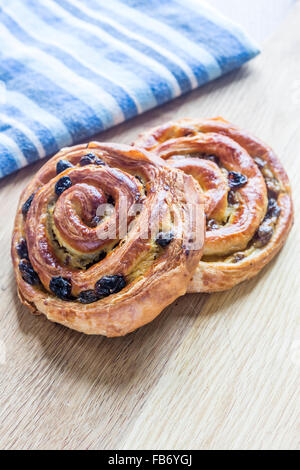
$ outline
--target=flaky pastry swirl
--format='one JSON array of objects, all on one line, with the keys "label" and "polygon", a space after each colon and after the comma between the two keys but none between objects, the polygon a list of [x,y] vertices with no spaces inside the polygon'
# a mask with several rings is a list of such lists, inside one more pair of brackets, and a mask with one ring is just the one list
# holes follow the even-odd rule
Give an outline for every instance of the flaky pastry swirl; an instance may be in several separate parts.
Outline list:
[{"label": "flaky pastry swirl", "polygon": [[92,142],[62,150],[42,167],[24,191],[21,197],[15,221],[12,244],[12,255],[20,300],[36,313],[43,313],[51,320],[82,332],[110,336],[123,335],[151,321],[168,305],[179,296],[185,293],[192,274],[195,270],[201,257],[205,230],[204,213],[197,246],[189,250],[187,233],[196,229],[185,208],[187,202],[201,206],[201,192],[193,178],[180,171],[168,169],[163,161],[158,158],[150,158],[145,151],[127,146]]},{"label": "flaky pastry swirl", "polygon": [[141,134],[135,144],[148,150],[156,157],[166,160],[171,168],[177,168],[192,176],[197,180],[205,194],[206,238],[203,256],[188,288],[188,292],[211,292],[225,290],[255,275],[270,261],[283,245],[291,228],[293,219],[293,207],[288,176],[271,148],[249,134],[221,118],[203,120],[184,119],[177,121],[172,121]]}]

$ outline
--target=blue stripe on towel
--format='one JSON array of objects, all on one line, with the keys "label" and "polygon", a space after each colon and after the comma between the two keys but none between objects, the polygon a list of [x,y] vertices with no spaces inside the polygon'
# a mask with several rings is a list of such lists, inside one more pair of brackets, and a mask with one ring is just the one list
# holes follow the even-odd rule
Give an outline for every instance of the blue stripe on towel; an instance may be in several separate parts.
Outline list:
[{"label": "blue stripe on towel", "polygon": [[[121,2],[138,9],[145,14],[153,17],[175,29],[183,35],[199,44],[204,45],[207,50],[213,55],[221,67],[224,74],[239,65],[253,56],[252,52],[245,49],[239,38],[223,27],[209,19],[207,16],[197,16],[193,7],[188,1],[183,1],[178,4],[175,0],[170,6],[170,2],[165,0],[120,0]],[[180,14],[177,13],[180,9]]]},{"label": "blue stripe on towel", "polygon": [[53,154],[59,151],[59,146],[57,143],[50,130],[42,125],[41,122],[37,121],[29,116],[23,113],[17,108],[13,106],[9,106],[3,105],[3,114],[7,116],[7,120],[9,121],[12,119],[19,123],[19,125],[24,126],[31,130],[31,131],[41,143],[44,148],[46,155]]},{"label": "blue stripe on towel", "polygon": [[[51,113],[55,114],[65,125],[73,138],[73,142],[77,139],[82,139],[91,136],[96,129],[102,129],[102,124],[95,114],[80,98],[73,95],[60,87],[49,79],[44,75],[33,70],[25,64],[10,58],[8,59],[3,59],[3,55],[0,50],[0,80],[7,82],[7,90],[13,89],[24,94]],[[15,79],[12,70],[18,76],[22,76],[22,80]]]},{"label": "blue stripe on towel", "polygon": [[185,93],[241,65],[258,53],[257,47],[246,37],[241,29],[198,0],[108,0],[20,0],[0,1],[0,178],[40,158],[52,155],[60,148],[90,138],[96,133],[122,122]]},{"label": "blue stripe on towel", "polygon": [[163,64],[175,77],[182,93],[191,90],[191,84],[189,79],[182,69],[154,49],[139,41],[131,38],[128,35],[124,34],[117,29],[102,21],[93,17],[92,14],[88,15],[74,6],[72,3],[66,0],[54,1],[70,13],[75,17],[101,28],[103,30],[115,38],[125,43],[134,49],[152,58],[159,63]]},{"label": "blue stripe on towel", "polygon": [[[131,67],[127,73],[118,60],[109,60],[109,54],[112,53],[122,54],[122,50],[127,47],[123,40],[119,40],[117,44],[113,46],[112,41],[116,42],[116,38],[112,36],[105,38],[105,31],[96,27],[90,33],[89,28],[90,23],[78,19],[76,25],[72,24],[63,17],[59,18],[55,12],[38,4],[36,9],[39,13],[40,19],[49,24],[58,24],[57,33],[61,38],[61,49],[65,48],[64,39],[67,35],[76,41],[76,49],[73,47],[75,55],[91,61],[92,59],[91,54],[97,55],[97,60],[98,74],[108,73],[114,80],[119,82],[125,87],[130,89],[136,100],[141,108],[149,109],[145,104],[153,101],[152,97],[147,96],[145,101],[144,95],[147,90],[147,82],[141,80],[152,78],[157,81],[152,91],[155,93],[157,101],[152,103],[152,107],[165,101],[173,98],[173,90],[166,81],[162,94],[160,85],[161,77],[158,72],[153,67],[154,61],[147,60],[151,64],[141,63],[140,74],[137,75],[136,68],[140,66],[135,49],[130,50],[131,54],[127,57]],[[125,120],[138,113],[135,104],[130,102],[126,103],[123,96]],[[114,91],[114,84],[110,80],[109,83],[103,83],[103,89],[109,88],[110,93],[116,91],[115,95],[117,100],[123,95],[122,88]],[[64,11],[59,4],[56,6],[60,11]],[[72,16],[66,10],[65,14],[72,19]],[[171,75],[167,68],[164,67],[166,73]],[[33,6],[34,2],[28,0],[28,3]],[[55,2],[51,2],[50,5],[56,7]],[[101,58],[100,67],[99,66],[99,57]],[[94,47],[91,51],[91,43]],[[129,117],[126,113],[130,113]]]},{"label": "blue stripe on towel", "polygon": [[25,133],[18,129],[13,127],[5,121],[2,121],[0,116],[0,133],[4,134],[15,142],[18,146],[18,147],[22,148],[24,156],[28,162],[28,163],[32,163],[36,160],[35,156],[38,152],[38,150],[32,141],[28,137]]},{"label": "blue stripe on towel", "polygon": [[[62,49],[54,45],[48,45],[42,41],[36,40],[30,35],[14,21],[10,18],[6,18],[7,24],[9,28],[14,28],[14,33],[21,40],[28,44],[36,47],[54,57],[82,77],[94,83],[104,90],[108,89],[111,94],[123,111],[126,120],[137,114],[137,108],[134,100],[121,87],[115,86],[112,82],[101,75],[101,68],[95,72],[82,64],[73,56]],[[39,15],[40,19],[43,20],[42,29],[48,24],[55,24],[59,23],[59,28],[57,28],[55,32],[59,37],[60,31],[63,31],[76,41],[76,46],[80,48],[80,43],[78,46],[78,37],[83,43],[92,44],[95,50],[102,51],[105,45],[104,42],[93,36],[84,32],[79,29],[71,28],[66,24],[59,22],[59,18],[50,14],[43,6],[31,1],[29,1],[34,13]],[[85,50],[82,50],[82,57],[84,57]],[[35,31],[31,31],[31,35],[35,34]],[[107,127],[113,124],[109,123]],[[94,97],[96,102],[97,96]],[[118,73],[122,73],[121,69]],[[108,111],[108,115],[112,114]]]}]

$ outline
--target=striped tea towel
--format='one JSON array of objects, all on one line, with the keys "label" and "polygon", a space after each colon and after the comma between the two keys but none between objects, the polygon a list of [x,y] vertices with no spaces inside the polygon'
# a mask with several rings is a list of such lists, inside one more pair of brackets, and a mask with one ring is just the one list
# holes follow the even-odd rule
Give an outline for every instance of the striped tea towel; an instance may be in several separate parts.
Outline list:
[{"label": "striped tea towel", "polygon": [[52,155],[61,148],[92,137],[95,133],[113,126],[189,91],[241,65],[258,53],[258,49],[241,30],[200,0],[0,0],[0,178],[38,159]]}]

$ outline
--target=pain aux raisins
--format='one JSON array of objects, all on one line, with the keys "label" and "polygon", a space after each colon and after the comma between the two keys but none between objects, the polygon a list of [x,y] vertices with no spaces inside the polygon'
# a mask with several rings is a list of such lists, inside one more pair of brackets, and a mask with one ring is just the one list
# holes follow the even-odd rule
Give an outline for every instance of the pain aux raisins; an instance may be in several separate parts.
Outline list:
[{"label": "pain aux raisins", "polygon": [[233,262],[236,263],[244,259],[245,258],[245,254],[241,252],[238,252],[234,254],[233,257]]},{"label": "pain aux raisins", "polygon": [[17,253],[20,259],[25,259],[29,260],[28,251],[26,240],[22,238],[16,246]]},{"label": "pain aux raisins", "polygon": [[115,205],[115,201],[114,198],[110,195],[108,195],[107,198],[107,203],[113,205]]},{"label": "pain aux raisins", "polygon": [[95,290],[96,294],[99,298],[100,299],[116,293],[120,291],[126,286],[126,282],[124,276],[120,275],[107,275],[98,280],[95,285]]},{"label": "pain aux raisins", "polygon": [[267,187],[268,195],[271,198],[277,198],[281,190],[279,182],[274,178],[270,178],[268,177],[264,179]]},{"label": "pain aux raisins", "polygon": [[228,193],[227,198],[229,204],[233,205],[237,203],[235,192],[232,190],[231,189]]},{"label": "pain aux raisins", "polygon": [[72,285],[70,280],[66,278],[59,276],[52,278],[49,285],[50,290],[58,297],[63,300],[69,300],[71,299],[71,295]]},{"label": "pain aux raisins", "polygon": [[265,167],[266,163],[266,162],[259,157],[255,157],[257,158],[254,158],[255,163],[256,163],[259,168],[259,169],[263,169]]},{"label": "pain aux raisins", "polygon": [[219,166],[220,162],[219,158],[217,156],[213,155],[203,155],[202,158],[204,159],[212,162]]},{"label": "pain aux raisins", "polygon": [[170,244],[174,237],[174,235],[171,231],[169,232],[162,232],[158,233],[158,234],[155,241],[160,246],[164,248],[165,247]]},{"label": "pain aux raisins", "polygon": [[73,166],[69,161],[65,160],[59,160],[56,165],[56,174],[60,174],[61,173],[67,169],[72,168]]},{"label": "pain aux raisins", "polygon": [[84,166],[92,164],[97,165],[105,165],[105,162],[98,157],[94,154],[93,153],[89,153],[80,158],[80,163],[79,161],[80,166]]},{"label": "pain aux raisins", "polygon": [[29,260],[25,259],[22,259],[19,264],[19,269],[23,279],[25,282],[31,285],[34,285],[39,283],[39,279],[38,275],[34,270]]},{"label": "pain aux raisins", "polygon": [[142,184],[143,184],[143,180],[142,179],[139,175],[135,175],[135,178]]},{"label": "pain aux raisins", "polygon": [[85,268],[88,269],[93,266],[97,263],[103,260],[107,255],[108,254],[104,251],[101,251],[99,255],[91,262],[86,265]]},{"label": "pain aux raisins", "polygon": [[271,239],[274,231],[272,226],[267,219],[266,221],[265,219],[259,227],[254,237],[254,243],[255,247],[260,248],[265,246]]},{"label": "pain aux raisins", "polygon": [[219,228],[219,224],[217,223],[215,219],[211,219],[207,221],[206,227],[207,231],[215,230]]},{"label": "pain aux raisins", "polygon": [[278,204],[275,198],[270,198],[268,202],[268,210],[267,208],[266,218],[270,218],[273,217],[278,218],[281,212],[281,209]]},{"label": "pain aux raisins", "polygon": [[99,298],[95,291],[93,290],[85,290],[87,291],[83,291],[79,294],[78,301],[84,304],[88,304],[93,303],[99,300]]},{"label": "pain aux raisins", "polygon": [[22,207],[22,213],[25,218],[28,212],[34,197],[35,193],[36,192],[32,193],[29,197],[25,202]]},{"label": "pain aux raisins", "polygon": [[60,196],[64,191],[72,186],[72,182],[70,178],[67,176],[63,176],[56,182],[55,187],[55,192],[57,196]]},{"label": "pain aux raisins", "polygon": [[230,188],[235,190],[236,189],[243,187],[247,182],[248,180],[246,176],[238,172],[231,171],[229,172],[228,173],[228,180]]},{"label": "pain aux raisins", "polygon": [[90,225],[92,228],[96,228],[98,226],[102,219],[102,217],[98,216],[94,216],[91,221],[90,224]]}]

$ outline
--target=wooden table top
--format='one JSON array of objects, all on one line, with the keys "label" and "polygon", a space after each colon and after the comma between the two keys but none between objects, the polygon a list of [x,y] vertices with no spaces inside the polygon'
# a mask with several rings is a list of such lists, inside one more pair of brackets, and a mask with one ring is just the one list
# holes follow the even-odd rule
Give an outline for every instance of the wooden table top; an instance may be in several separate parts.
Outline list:
[{"label": "wooden table top", "polygon": [[299,43],[300,5],[297,1],[294,9],[282,27],[265,47],[262,54],[248,65],[188,95],[100,135],[102,140],[130,143],[141,130],[172,118],[222,116],[249,130],[273,146],[281,158],[291,179],[296,209],[296,223],[283,250],[258,277],[227,292],[209,295],[189,295],[179,299],[150,324],[123,338],[89,337],[49,322],[42,316],[34,317],[18,302],[10,258],[10,239],[16,205],[20,193],[41,163],[24,169],[0,182],[1,213],[0,234],[1,273],[0,278],[0,449],[299,449],[300,332],[299,325],[299,284],[300,118],[300,76]]}]

